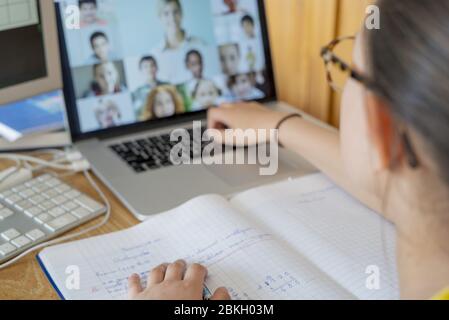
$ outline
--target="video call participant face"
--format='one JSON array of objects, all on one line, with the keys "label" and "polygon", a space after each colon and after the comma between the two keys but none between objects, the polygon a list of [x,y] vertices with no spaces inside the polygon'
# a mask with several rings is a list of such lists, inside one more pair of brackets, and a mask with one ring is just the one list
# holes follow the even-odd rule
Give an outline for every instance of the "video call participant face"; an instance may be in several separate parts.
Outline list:
[{"label": "video call participant face", "polygon": [[167,36],[171,36],[170,35],[174,36],[178,35],[178,33],[182,31],[182,8],[179,0],[159,0],[158,7],[159,16]]},{"label": "video call participant face", "polygon": [[182,99],[173,86],[164,85],[156,88],[152,90],[148,97],[146,105],[141,114],[140,120],[144,121],[155,118],[156,119],[164,118],[173,116],[180,113],[184,112],[184,107]]},{"label": "video call participant face", "polygon": [[158,66],[156,60],[152,57],[144,57],[140,62],[139,68],[147,84],[152,84],[157,81]]},{"label": "video call participant face", "polygon": [[202,56],[198,51],[194,50],[193,50],[186,54],[186,67],[192,74],[193,78],[198,80],[203,78],[203,61]]},{"label": "video call participant face", "polygon": [[228,7],[229,13],[233,13],[237,12],[238,6],[238,1],[236,0],[223,0],[224,4]]},{"label": "video call participant face", "polygon": [[97,14],[98,7],[97,6],[97,1],[95,0],[80,0],[79,2],[79,6],[81,18],[83,24],[88,25],[94,24],[96,23],[98,19]]},{"label": "video call participant face", "polygon": [[102,62],[105,62],[109,60],[110,51],[111,51],[110,45],[107,35],[102,32],[96,32],[98,33],[94,33],[91,37],[91,43],[92,49],[94,52],[95,57]]},{"label": "video call participant face", "polygon": [[219,52],[222,69],[223,73],[227,75],[235,75],[239,73],[240,59],[241,59],[239,47],[237,44],[230,44],[228,45],[224,45],[219,47]]},{"label": "video call participant face", "polygon": [[243,29],[246,36],[251,39],[255,38],[255,25],[254,20],[251,16],[247,15],[243,17],[241,23]]},{"label": "video call participant face", "polygon": [[99,87],[100,91],[99,94],[103,95],[115,93],[119,90],[119,75],[117,70],[115,66],[112,62],[106,62],[104,63],[98,64],[94,66],[94,75],[95,81]]},{"label": "video call participant face", "polygon": [[193,97],[197,105],[204,107],[209,107],[215,105],[217,101],[221,94],[220,90],[217,87],[212,81],[208,80],[202,80],[198,82],[198,83],[193,93]]},{"label": "video call participant face", "polygon": [[241,75],[232,76],[230,80],[230,84],[229,86],[234,95],[239,98],[243,98],[246,97],[251,94],[251,93],[255,86],[255,78],[253,74],[239,74]]},{"label": "video call participant face", "polygon": [[101,101],[100,104],[98,108],[96,109],[95,113],[97,121],[101,128],[108,128],[113,127],[118,125],[121,119],[121,114],[118,108],[115,104],[115,103],[111,101],[107,101],[104,105]]}]

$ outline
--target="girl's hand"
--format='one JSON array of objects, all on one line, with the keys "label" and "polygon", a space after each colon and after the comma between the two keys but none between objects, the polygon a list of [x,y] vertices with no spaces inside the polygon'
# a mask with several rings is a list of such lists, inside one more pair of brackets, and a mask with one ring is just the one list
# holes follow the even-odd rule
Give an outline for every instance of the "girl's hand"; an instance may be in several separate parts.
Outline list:
[{"label": "girl's hand", "polygon": [[[236,104],[225,104],[219,107],[220,108],[209,109],[208,114],[208,128],[219,130],[219,133],[213,135],[214,141],[218,143],[229,144],[234,144],[224,140],[224,129],[240,129],[245,130],[249,129],[260,130],[266,130],[267,137],[270,137],[269,129],[275,129],[280,120],[289,114],[271,110],[257,103],[238,103]],[[266,142],[267,141],[249,141],[249,145]]]},{"label": "girl's hand", "polygon": [[[137,274],[133,274],[128,281],[128,298],[134,300],[203,300],[203,288],[207,272],[206,268],[198,264],[193,264],[187,268],[186,264],[183,260],[179,260],[171,264],[162,264],[151,271],[148,277],[147,287],[143,288],[141,284],[141,279]],[[210,300],[230,300],[230,296],[225,288],[218,288]]]}]

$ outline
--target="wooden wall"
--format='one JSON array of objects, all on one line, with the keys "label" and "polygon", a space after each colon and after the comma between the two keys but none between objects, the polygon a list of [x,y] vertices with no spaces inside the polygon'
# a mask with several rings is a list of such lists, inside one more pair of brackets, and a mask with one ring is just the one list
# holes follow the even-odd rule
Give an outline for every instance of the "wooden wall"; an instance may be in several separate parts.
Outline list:
[{"label": "wooden wall", "polygon": [[[353,35],[359,30],[362,23],[366,7],[373,0],[265,0],[266,4],[274,64],[275,74],[277,82],[279,99],[302,109],[318,118],[335,126],[339,126],[339,107],[340,95],[333,92],[327,84],[325,69],[320,56],[320,49],[330,41],[342,35]],[[351,48],[347,48],[338,54],[351,62]]]}]

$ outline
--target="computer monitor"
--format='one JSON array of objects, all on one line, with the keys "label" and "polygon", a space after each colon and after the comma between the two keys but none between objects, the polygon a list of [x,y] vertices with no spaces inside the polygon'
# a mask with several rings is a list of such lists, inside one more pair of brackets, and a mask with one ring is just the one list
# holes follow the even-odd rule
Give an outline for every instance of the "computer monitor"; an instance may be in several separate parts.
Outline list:
[{"label": "computer monitor", "polygon": [[[60,64],[56,18],[53,2],[45,0],[1,0],[0,5],[0,42],[2,46],[0,54],[0,150],[19,148],[29,148],[69,144],[69,135],[66,129],[65,103],[62,91],[62,78]],[[30,134],[45,133],[45,137],[37,137],[29,138]],[[55,131],[59,131],[54,135],[48,134]]]},{"label": "computer monitor", "polygon": [[[177,119],[195,113],[205,112],[207,108],[230,102],[246,100],[266,101],[275,98],[274,84],[263,0],[60,0],[58,5],[60,16],[60,41],[65,77],[65,87],[72,132],[75,138],[88,137],[99,133],[144,123],[146,127],[168,119]],[[74,27],[73,20],[67,24],[67,13],[79,6],[79,25]]]}]

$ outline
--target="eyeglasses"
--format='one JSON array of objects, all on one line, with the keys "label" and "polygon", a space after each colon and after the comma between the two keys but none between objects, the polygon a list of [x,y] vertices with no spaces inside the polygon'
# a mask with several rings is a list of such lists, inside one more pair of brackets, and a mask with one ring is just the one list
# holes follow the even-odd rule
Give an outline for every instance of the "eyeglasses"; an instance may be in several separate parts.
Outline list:
[{"label": "eyeglasses", "polygon": [[[336,47],[343,42],[349,41],[353,41],[357,38],[354,36],[348,36],[339,38],[332,41],[326,46],[322,48],[321,53],[325,65],[327,76],[327,80],[332,89],[338,92],[342,92],[344,85],[338,83],[337,79],[342,79],[344,75],[348,76],[353,79],[362,84],[367,88],[380,96],[383,96],[375,83],[352,67],[334,53]],[[406,129],[404,129],[400,135],[402,140],[408,162],[411,168],[415,169],[419,167],[419,161]],[[337,71],[340,74],[336,74]]]}]

